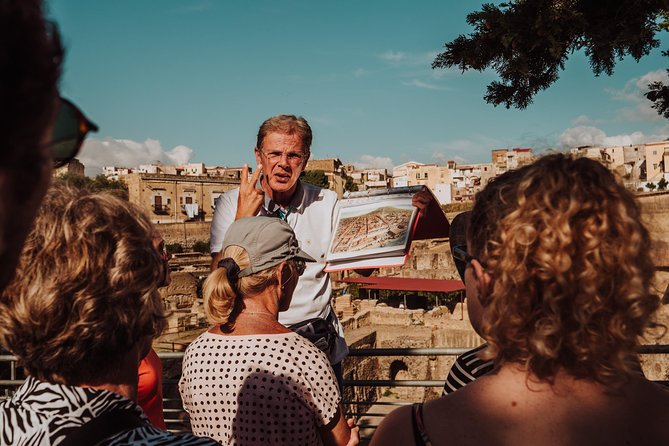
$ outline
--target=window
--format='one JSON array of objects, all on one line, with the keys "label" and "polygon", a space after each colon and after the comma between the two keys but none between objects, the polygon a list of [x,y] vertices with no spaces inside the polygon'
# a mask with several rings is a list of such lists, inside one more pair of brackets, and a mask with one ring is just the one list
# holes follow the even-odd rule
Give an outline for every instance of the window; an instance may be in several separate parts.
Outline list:
[{"label": "window", "polygon": [[416,174],[416,179],[420,179],[420,172],[419,172],[417,173]]}]

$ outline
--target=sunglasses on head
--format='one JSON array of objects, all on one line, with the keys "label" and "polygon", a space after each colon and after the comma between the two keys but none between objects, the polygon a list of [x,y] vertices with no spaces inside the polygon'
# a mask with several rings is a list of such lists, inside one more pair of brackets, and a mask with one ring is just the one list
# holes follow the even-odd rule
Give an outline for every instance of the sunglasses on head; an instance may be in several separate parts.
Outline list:
[{"label": "sunglasses on head", "polygon": [[60,167],[70,162],[77,155],[88,132],[93,131],[98,131],[98,126],[89,120],[78,107],[68,100],[61,97],[58,112],[56,119],[51,143],[52,153],[55,167]]}]

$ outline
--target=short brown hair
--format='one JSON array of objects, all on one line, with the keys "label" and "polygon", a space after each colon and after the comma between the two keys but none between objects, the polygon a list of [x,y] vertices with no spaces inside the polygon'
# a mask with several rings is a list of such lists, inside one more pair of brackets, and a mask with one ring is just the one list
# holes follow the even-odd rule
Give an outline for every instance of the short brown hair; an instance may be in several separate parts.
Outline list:
[{"label": "short brown hair", "polygon": [[257,139],[256,148],[261,151],[264,138],[270,133],[277,133],[289,135],[297,134],[301,138],[303,149],[305,153],[310,153],[310,149],[312,141],[312,131],[306,119],[300,116],[282,114],[271,117],[264,121],[260,127],[258,132]]},{"label": "short brown hair", "polygon": [[484,355],[498,364],[510,362],[522,364],[540,379],[552,380],[561,367],[576,377],[591,379],[614,387],[626,381],[634,372],[635,350],[646,329],[655,326],[652,317],[660,300],[649,291],[654,267],[649,255],[650,243],[649,234],[641,222],[640,211],[633,194],[617,182],[613,174],[596,161],[559,154],[552,154],[541,158],[533,164],[504,175],[489,184],[476,198],[468,236],[473,255],[481,259],[492,279],[487,295],[481,298],[485,308],[481,329],[489,347]]},{"label": "short brown hair", "polygon": [[100,381],[101,377],[114,372],[123,356],[135,345],[159,334],[165,326],[163,305],[157,289],[162,261],[152,243],[153,226],[147,216],[137,207],[109,193],[93,193],[60,183],[50,190],[38,214],[34,228],[26,242],[15,279],[0,297],[0,342],[17,356],[30,374],[41,380],[75,385]]}]

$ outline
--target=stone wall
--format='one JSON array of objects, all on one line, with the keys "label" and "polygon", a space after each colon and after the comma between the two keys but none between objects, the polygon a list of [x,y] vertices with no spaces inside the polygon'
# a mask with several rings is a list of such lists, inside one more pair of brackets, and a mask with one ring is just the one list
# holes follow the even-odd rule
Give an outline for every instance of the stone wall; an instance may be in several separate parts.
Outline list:
[{"label": "stone wall", "polygon": [[180,223],[167,223],[156,225],[161,234],[166,244],[171,244],[178,243],[187,248],[190,248],[194,242],[199,241],[209,242],[210,238],[210,223],[206,222],[184,222]]},{"label": "stone wall", "polygon": [[650,233],[653,244],[651,254],[655,263],[659,267],[669,269],[669,192],[662,192],[658,193],[638,195],[638,200],[641,206],[642,212],[642,219]]},{"label": "stone wall", "polygon": [[405,266],[394,268],[384,268],[379,270],[379,275],[384,276],[392,276],[416,278],[445,279],[460,280],[459,276],[451,255],[448,239],[432,239],[428,240],[419,240],[412,242],[410,253]]},{"label": "stone wall", "polygon": [[197,279],[193,274],[186,272],[172,272],[170,286],[159,289],[163,299],[163,303],[168,315],[168,326],[164,333],[167,334],[200,328],[207,325],[201,300],[197,298]]}]

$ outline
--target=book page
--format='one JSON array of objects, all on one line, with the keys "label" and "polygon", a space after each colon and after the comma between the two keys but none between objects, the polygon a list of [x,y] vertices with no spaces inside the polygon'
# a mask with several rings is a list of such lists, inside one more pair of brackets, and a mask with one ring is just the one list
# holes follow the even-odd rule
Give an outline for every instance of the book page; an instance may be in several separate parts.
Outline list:
[{"label": "book page", "polygon": [[407,194],[401,195],[390,195],[342,200],[338,206],[338,210],[334,235],[326,258],[328,262],[366,258],[373,258],[404,255],[407,249],[417,212],[416,208],[411,205],[412,195]]}]

